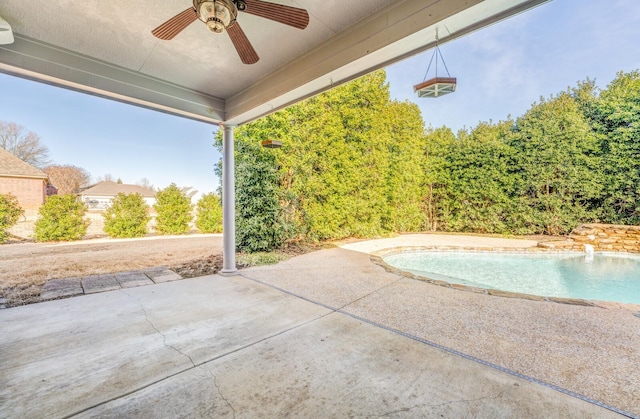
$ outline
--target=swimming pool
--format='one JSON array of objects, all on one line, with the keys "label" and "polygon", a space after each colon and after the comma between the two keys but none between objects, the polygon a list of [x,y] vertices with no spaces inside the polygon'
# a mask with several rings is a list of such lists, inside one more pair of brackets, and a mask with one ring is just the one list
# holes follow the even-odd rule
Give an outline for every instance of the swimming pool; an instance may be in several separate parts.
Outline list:
[{"label": "swimming pool", "polygon": [[640,255],[609,253],[598,253],[590,256],[578,253],[511,253],[460,251],[413,251],[384,256],[383,259],[387,264],[411,273],[433,279],[475,287],[548,297],[558,297],[640,304]]}]

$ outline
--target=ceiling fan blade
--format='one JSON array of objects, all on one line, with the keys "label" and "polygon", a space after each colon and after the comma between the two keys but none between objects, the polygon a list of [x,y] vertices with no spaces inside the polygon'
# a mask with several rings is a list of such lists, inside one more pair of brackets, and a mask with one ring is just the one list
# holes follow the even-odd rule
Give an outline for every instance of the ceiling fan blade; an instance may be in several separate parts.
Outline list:
[{"label": "ceiling fan blade", "polygon": [[239,24],[237,22],[226,29],[234,46],[244,64],[255,64],[259,59],[259,57]]},{"label": "ceiling fan blade", "polygon": [[192,7],[187,9],[168,20],[153,30],[152,29],[152,34],[158,38],[164,40],[170,40],[172,39],[189,25],[197,19],[196,10]]},{"label": "ceiling fan blade", "polygon": [[309,17],[308,12],[304,9],[258,0],[245,0],[246,6],[247,6],[244,12],[268,19],[300,29],[305,29],[309,22]]}]

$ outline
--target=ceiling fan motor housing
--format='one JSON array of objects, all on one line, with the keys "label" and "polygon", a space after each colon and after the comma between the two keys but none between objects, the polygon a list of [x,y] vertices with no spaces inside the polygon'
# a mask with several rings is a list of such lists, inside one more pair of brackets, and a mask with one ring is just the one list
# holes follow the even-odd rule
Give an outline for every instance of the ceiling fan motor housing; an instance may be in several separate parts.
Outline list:
[{"label": "ceiling fan motor housing", "polygon": [[309,23],[309,13],[304,9],[285,5],[264,0],[193,0],[193,6],[186,9],[174,16],[151,31],[156,38],[163,40],[171,40],[196,20],[204,22],[210,31],[216,33],[227,32],[231,41],[243,64],[254,64],[259,61],[259,57],[240,25],[236,21],[239,10],[250,14],[299,29],[305,29]]},{"label": "ceiling fan motor housing", "polygon": [[199,19],[206,23],[208,29],[215,33],[221,33],[227,28],[235,23],[237,17],[238,9],[232,0],[193,0],[193,5]]}]

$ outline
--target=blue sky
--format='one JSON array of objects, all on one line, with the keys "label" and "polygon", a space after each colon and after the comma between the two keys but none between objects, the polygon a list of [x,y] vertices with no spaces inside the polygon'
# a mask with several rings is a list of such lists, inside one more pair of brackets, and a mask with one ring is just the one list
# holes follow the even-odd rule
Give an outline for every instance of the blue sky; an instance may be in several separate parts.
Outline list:
[{"label": "blue sky", "polygon": [[[640,69],[640,2],[636,0],[553,0],[529,11],[439,46],[451,76],[457,77],[457,88],[455,93],[437,98],[419,98],[413,92],[412,86],[422,82],[433,52],[429,51],[406,60],[387,69],[392,97],[399,99],[407,99],[419,104],[426,126],[438,127],[445,125],[455,130],[465,127],[472,128],[480,121],[497,121],[521,115],[542,97],[554,95],[587,78],[594,79],[599,87],[604,88],[615,76],[617,72]],[[440,66],[437,75],[447,75]],[[435,74],[431,67],[429,78]]]},{"label": "blue sky", "polygon": [[[413,85],[423,81],[432,50],[386,68],[392,97],[418,103],[427,126],[448,126],[455,130],[465,127],[471,128],[481,121],[496,121],[523,114],[539,98],[555,94],[589,77],[603,88],[621,71],[640,69],[640,2],[632,0],[554,0],[532,10],[440,46],[450,74],[458,79],[457,92],[435,99],[420,99],[413,92]],[[157,187],[165,187],[173,182],[180,186],[193,186],[202,193],[216,190],[218,183],[212,168],[221,156],[212,148],[214,126],[141,108],[0,74],[0,120],[14,122],[38,134],[49,149],[51,160],[59,164],[73,164],[87,169],[94,178],[108,174],[134,184],[145,176]]]}]

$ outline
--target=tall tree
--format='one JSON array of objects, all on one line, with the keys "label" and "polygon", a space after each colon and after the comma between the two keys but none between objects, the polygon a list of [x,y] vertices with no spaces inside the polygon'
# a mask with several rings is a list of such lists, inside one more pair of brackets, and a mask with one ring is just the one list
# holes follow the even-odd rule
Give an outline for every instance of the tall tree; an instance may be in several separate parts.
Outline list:
[{"label": "tall tree", "polygon": [[116,180],[112,174],[106,174],[102,176],[100,176],[96,179],[96,183],[105,182],[116,182]]},{"label": "tall tree", "polygon": [[47,146],[43,144],[38,134],[28,130],[24,127],[15,123],[11,122],[0,121],[0,147],[21,159],[31,165],[38,168],[42,168],[49,164],[49,151]]},{"label": "tall tree", "polygon": [[284,217],[284,210],[280,203],[280,193],[278,168],[275,162],[275,156],[267,150],[262,149],[255,141],[238,142],[238,156],[236,174],[236,179],[238,187],[236,206],[237,226],[236,231],[236,244],[239,249],[248,252],[269,251],[281,246],[290,235],[290,229]]},{"label": "tall tree", "polygon": [[155,188],[154,186],[148,178],[144,177],[140,179],[136,184],[140,186],[148,189],[155,190]]},{"label": "tall tree", "polygon": [[596,136],[573,96],[565,92],[533,106],[523,117],[517,119],[511,143],[517,155],[513,168],[514,174],[518,174],[517,190],[523,201],[518,207],[529,210],[525,222],[529,224],[531,233],[562,234],[567,233],[580,223],[594,220],[597,215],[593,208],[593,201],[597,200],[602,190],[602,180],[599,174],[601,161],[598,155],[598,144]]},{"label": "tall tree", "polygon": [[511,147],[505,143],[505,138],[510,132],[514,121],[506,121],[495,124],[491,123],[479,123],[471,132],[460,131],[457,140],[449,150],[453,151],[448,160],[448,180],[446,202],[450,215],[447,220],[446,229],[450,231],[470,231],[484,233],[504,233],[508,231],[510,214],[510,201],[514,187],[514,180],[509,171],[509,165],[512,153]]},{"label": "tall tree", "polygon": [[82,168],[72,165],[51,165],[44,168],[43,170],[47,175],[51,184],[53,184],[58,190],[58,194],[62,195],[69,194],[73,194],[78,192],[80,188],[86,187],[90,184],[91,178],[89,172]]},{"label": "tall tree", "polygon": [[[420,200],[420,152],[424,129],[417,105],[391,101],[385,72],[378,71],[242,127],[236,130],[237,154],[237,200],[243,199],[243,194],[260,194],[273,193],[283,210],[281,220],[288,233],[293,225],[301,238],[314,240],[355,236],[373,236],[388,232],[420,229],[424,222]],[[243,187],[241,179],[259,181],[250,176],[241,176],[245,162],[270,166],[278,175],[275,182],[270,179],[269,188]],[[256,146],[261,140],[278,139],[283,141],[283,149],[265,151]],[[270,160],[254,154],[259,152],[268,154]],[[272,179],[271,172],[266,170],[262,177]],[[241,146],[250,142],[253,146]],[[255,155],[250,158],[243,155]]]},{"label": "tall tree", "polygon": [[426,131],[420,162],[423,174],[422,181],[422,206],[427,220],[427,229],[431,231],[446,230],[451,213],[449,191],[451,181],[450,172],[450,165],[451,155],[457,142],[455,135],[450,128],[444,127],[435,129],[431,127]]},{"label": "tall tree", "polygon": [[596,131],[600,135],[602,152],[605,190],[603,195],[602,212],[602,217],[606,222],[631,224],[635,225],[640,224],[640,71],[636,70],[629,73],[619,73],[616,77],[601,93],[598,99],[591,104],[589,115]]},{"label": "tall tree", "polygon": [[293,190],[296,195],[304,197],[299,208],[312,238],[322,239],[352,236],[370,236],[384,233],[386,229],[382,220],[387,200],[385,180],[389,165],[388,145],[390,138],[386,122],[385,108],[389,102],[389,90],[384,72],[376,72],[317,96],[303,103],[297,117],[303,116],[302,121],[294,126],[295,133],[291,138],[292,145],[307,152],[303,166],[291,160],[283,166],[293,167],[298,179],[293,181]]},{"label": "tall tree", "polygon": [[408,102],[391,102],[386,106],[387,118],[386,122],[389,135],[387,149],[389,164],[384,181],[386,188],[387,199],[383,222],[384,230],[402,232],[422,230],[427,227],[427,215],[423,207],[423,186],[425,174],[422,167],[422,155],[425,142],[424,125],[419,109],[416,104]]}]

